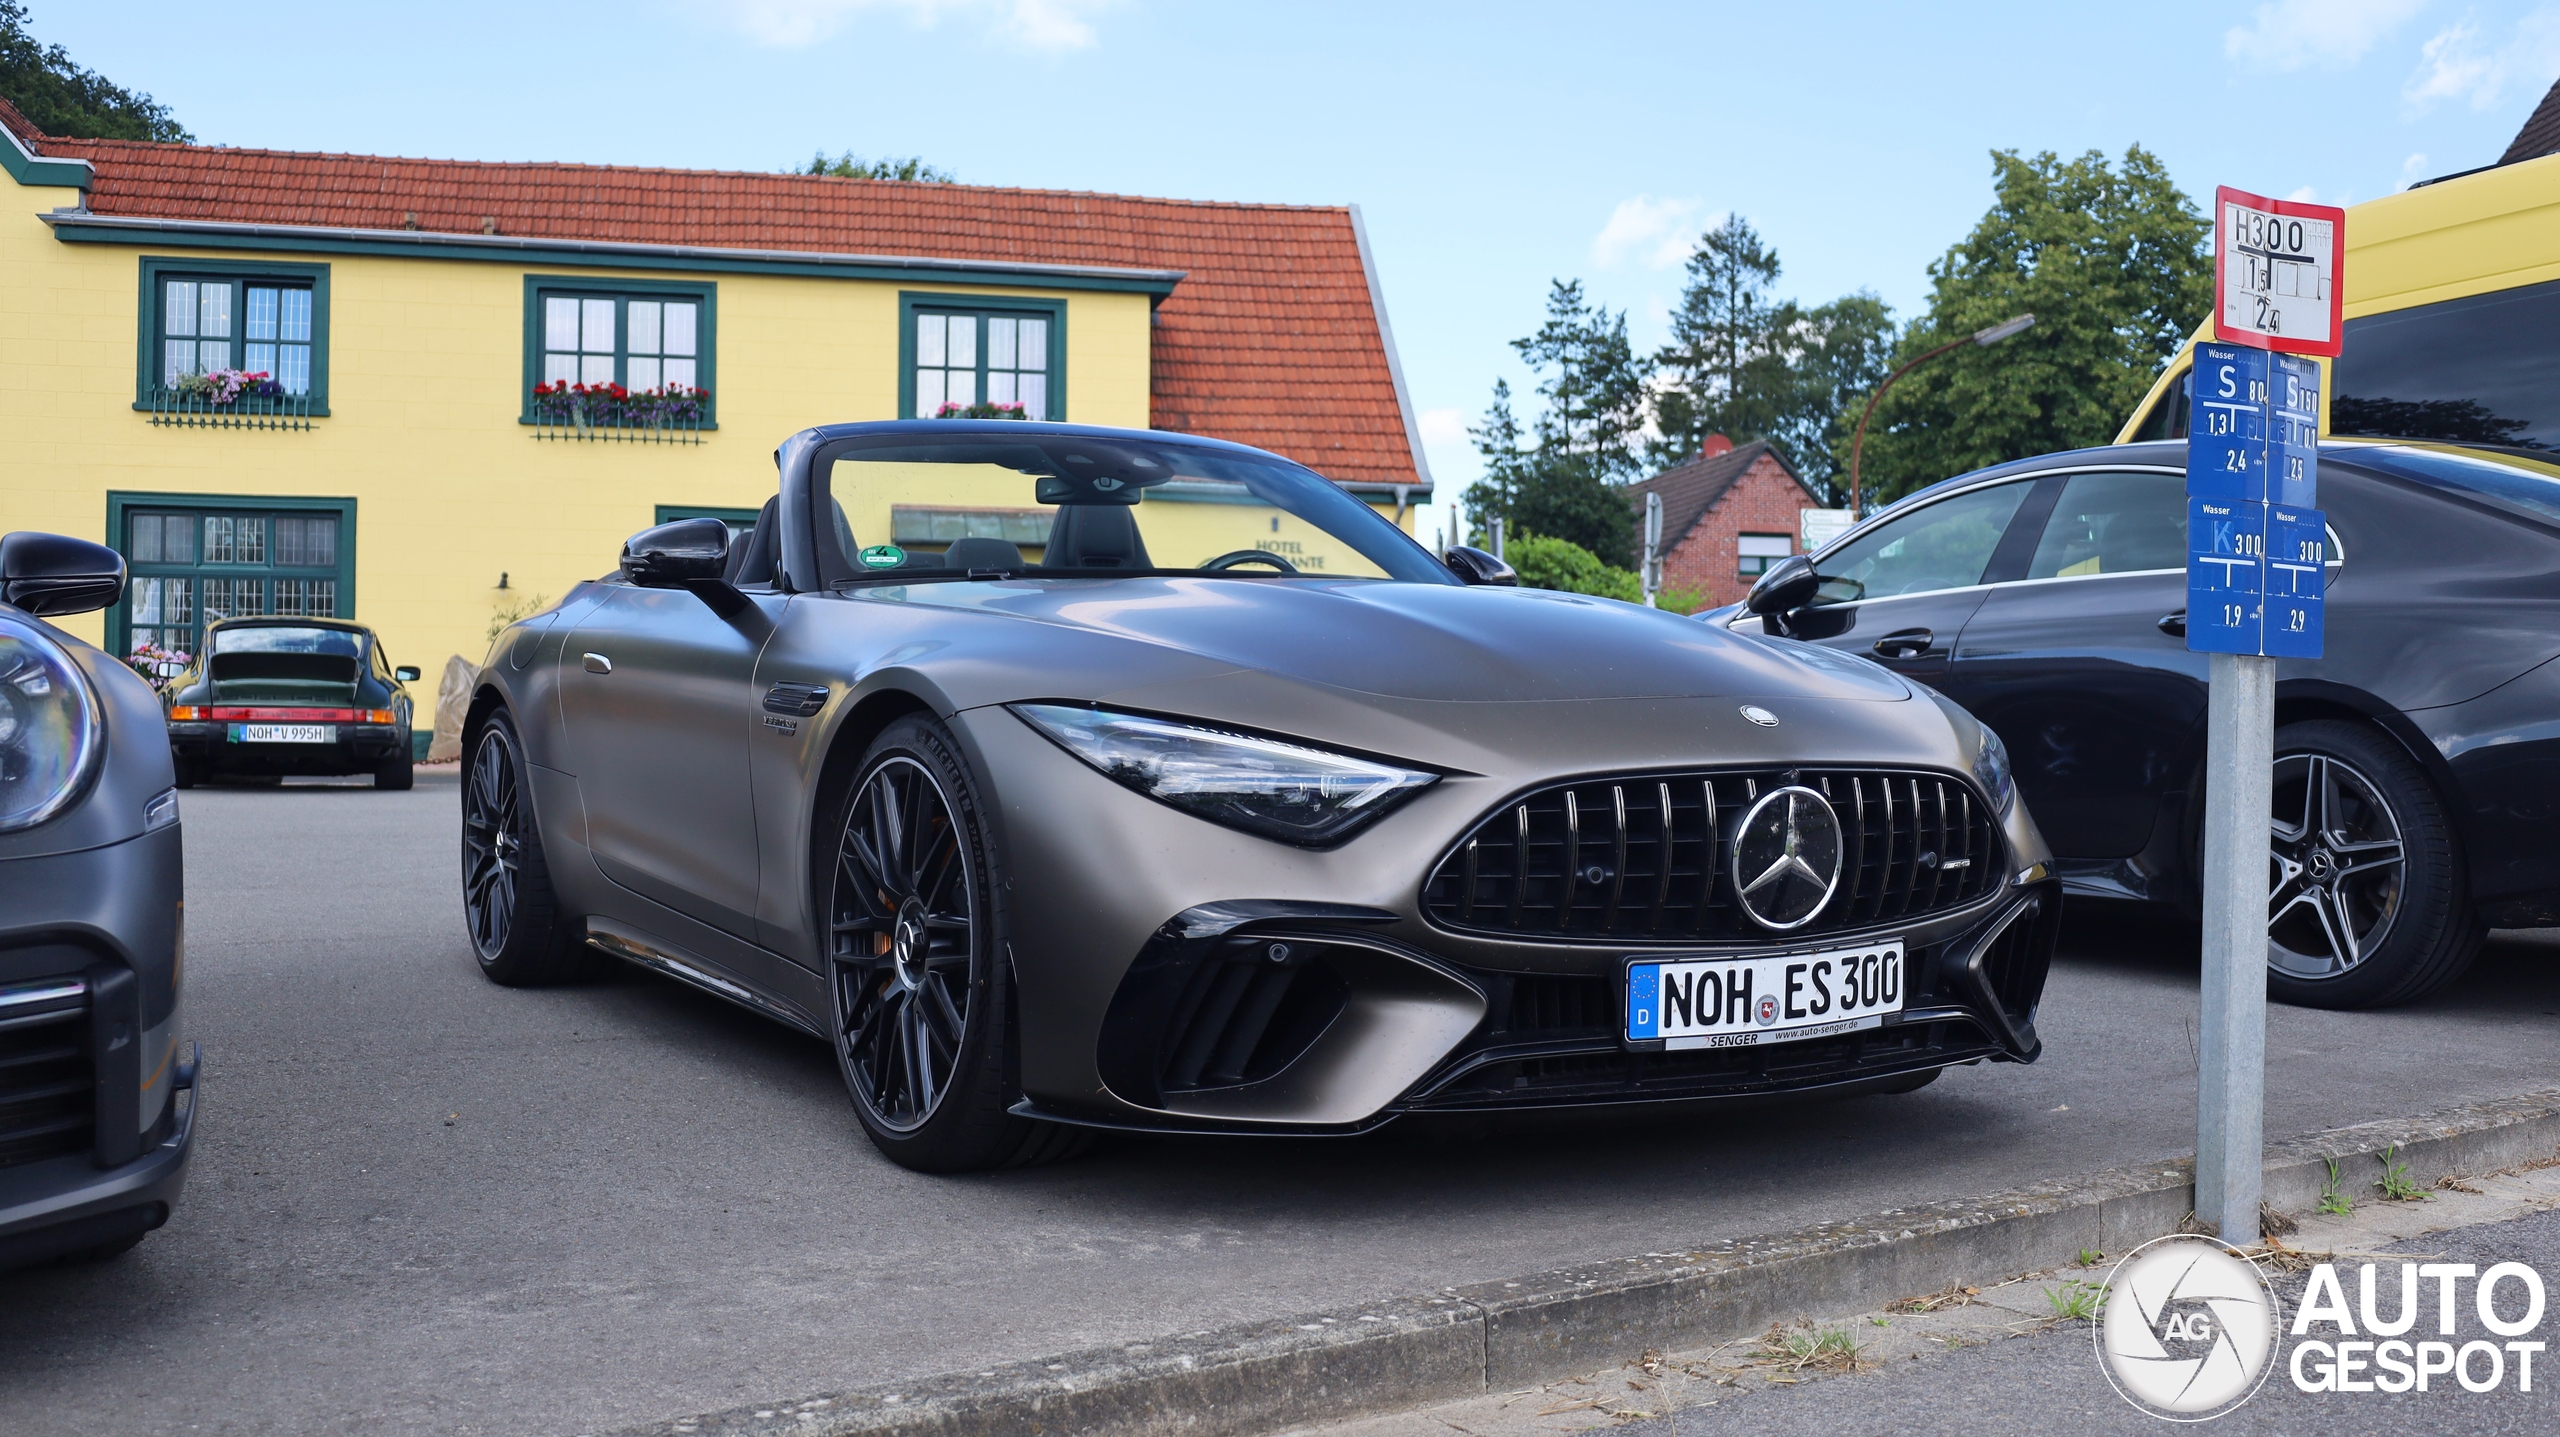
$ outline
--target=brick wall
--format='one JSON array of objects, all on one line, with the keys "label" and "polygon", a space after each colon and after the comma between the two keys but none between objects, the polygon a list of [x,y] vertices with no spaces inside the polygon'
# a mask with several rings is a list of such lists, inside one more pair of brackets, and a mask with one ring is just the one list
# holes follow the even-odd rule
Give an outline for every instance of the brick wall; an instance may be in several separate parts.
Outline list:
[{"label": "brick wall", "polygon": [[1699,591],[1709,606],[1738,602],[1752,581],[1741,576],[1736,539],[1742,533],[1784,534],[1792,541],[1799,532],[1799,510],[1818,506],[1773,457],[1764,455],[1755,462],[1665,558],[1665,588]]}]

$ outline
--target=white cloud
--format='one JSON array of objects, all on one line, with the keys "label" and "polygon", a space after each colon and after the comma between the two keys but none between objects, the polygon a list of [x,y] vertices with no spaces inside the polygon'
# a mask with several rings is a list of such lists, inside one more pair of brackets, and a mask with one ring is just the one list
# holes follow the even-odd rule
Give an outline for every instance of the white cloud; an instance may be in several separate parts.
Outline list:
[{"label": "white cloud", "polygon": [[1693,236],[1708,226],[1698,218],[1702,203],[1694,199],[1657,199],[1640,193],[1619,203],[1591,245],[1591,256],[1601,267],[1614,267],[1631,258],[1648,268],[1664,268],[1680,263],[1690,253]]},{"label": "white cloud", "polygon": [[1425,446],[1457,445],[1467,441],[1465,415],[1456,407],[1422,409],[1418,416],[1418,424]]},{"label": "white cloud", "polygon": [[2467,101],[2474,111],[2486,111],[2519,85],[2538,94],[2560,68],[2560,6],[2547,5],[2522,17],[2502,45],[2489,42],[2481,27],[2469,17],[2437,33],[2422,45],[2420,61],[2403,88],[2404,107],[2411,113],[2422,113],[2442,101]]},{"label": "white cloud", "polygon": [[2257,7],[2249,24],[2231,28],[2224,36],[2226,58],[2254,70],[2291,71],[2314,66],[2329,69],[2346,68],[2362,58],[2373,46],[2422,8],[2426,0],[2275,0]]},{"label": "white cloud", "polygon": [[732,24],[760,43],[787,48],[803,47],[829,39],[860,11],[899,11],[918,27],[931,27],[946,17],[982,25],[1010,42],[1034,50],[1061,51],[1091,48],[1099,39],[1090,17],[1114,7],[1119,0],[729,0]]},{"label": "white cloud", "polygon": [[2321,204],[2342,208],[2353,204],[2352,191],[2343,191],[2332,197],[2324,199],[2315,187],[2306,185],[2298,188],[2284,197],[2288,201],[2304,203]]},{"label": "white cloud", "polygon": [[2401,168],[2399,184],[2401,189],[2405,189],[2418,179],[2424,176],[2429,167],[2428,156],[2422,152],[2411,154],[2405,159]]}]

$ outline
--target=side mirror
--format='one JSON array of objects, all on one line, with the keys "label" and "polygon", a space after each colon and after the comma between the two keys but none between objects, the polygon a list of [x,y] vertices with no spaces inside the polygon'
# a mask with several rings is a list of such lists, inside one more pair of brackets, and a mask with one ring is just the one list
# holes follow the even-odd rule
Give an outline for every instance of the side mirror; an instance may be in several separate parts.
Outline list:
[{"label": "side mirror", "polygon": [[409,665],[402,665],[395,668],[394,675],[397,680],[404,683],[419,681],[422,677],[421,667]]},{"label": "side mirror", "polygon": [[706,517],[673,521],[639,532],[625,542],[620,571],[633,584],[644,587],[681,588],[693,580],[723,578],[731,534],[724,520]]},{"label": "side mirror", "polygon": [[1810,556],[1799,554],[1785,557],[1769,567],[1752,586],[1744,601],[1747,611],[1762,615],[1785,613],[1802,607],[1814,597],[1822,581],[1815,570]]},{"label": "side mirror", "polygon": [[61,535],[22,530],[0,538],[0,600],[37,616],[58,616],[88,612],[111,606],[122,598],[128,578],[124,557],[106,546]]},{"label": "side mirror", "polygon": [[1481,586],[1518,586],[1518,578],[1515,571],[1502,560],[1483,550],[1465,546],[1456,546],[1447,550],[1443,557],[1446,565],[1466,584]]}]

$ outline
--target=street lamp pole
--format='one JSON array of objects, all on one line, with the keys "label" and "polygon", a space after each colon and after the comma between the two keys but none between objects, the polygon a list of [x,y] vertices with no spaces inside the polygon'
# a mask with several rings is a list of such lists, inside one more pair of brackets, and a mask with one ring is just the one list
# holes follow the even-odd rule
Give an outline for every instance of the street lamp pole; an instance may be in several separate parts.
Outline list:
[{"label": "street lamp pole", "polygon": [[1861,466],[1863,439],[1868,420],[1882,395],[1891,384],[1920,365],[1968,344],[1987,347],[2032,327],[2036,320],[2032,313],[2021,315],[1926,351],[1893,370],[1874,390],[1863,409],[1854,434],[1850,470],[1852,519],[1859,517],[1861,510]]}]

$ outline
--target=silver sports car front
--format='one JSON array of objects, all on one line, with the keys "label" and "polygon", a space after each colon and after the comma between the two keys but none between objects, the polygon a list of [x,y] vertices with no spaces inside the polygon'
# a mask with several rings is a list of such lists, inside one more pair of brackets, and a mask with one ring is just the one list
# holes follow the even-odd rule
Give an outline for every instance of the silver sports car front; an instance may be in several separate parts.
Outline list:
[{"label": "silver sports car front", "polygon": [[1916,1087],[1955,1063],[2030,1060],[2060,900],[1997,739],[1955,705],[1861,660],[1600,599],[1519,588],[1489,554],[1432,555],[1337,485],[1261,451],[1176,435],[1003,422],[926,421],[809,430],[781,449],[782,491],[743,539],[704,519],[634,537],[620,571],[497,641],[466,732],[464,888],[482,966],[502,983],[563,977],[585,943],[705,987],[831,1041],[866,1129],[899,1162],[947,1170],[1055,1156],[1085,1128],[1353,1132],[1405,1114]]}]

